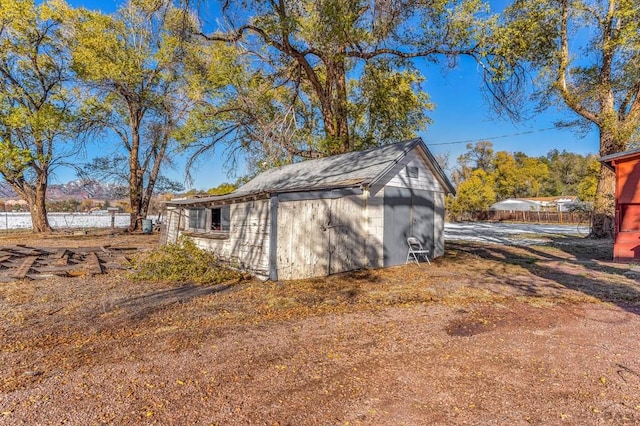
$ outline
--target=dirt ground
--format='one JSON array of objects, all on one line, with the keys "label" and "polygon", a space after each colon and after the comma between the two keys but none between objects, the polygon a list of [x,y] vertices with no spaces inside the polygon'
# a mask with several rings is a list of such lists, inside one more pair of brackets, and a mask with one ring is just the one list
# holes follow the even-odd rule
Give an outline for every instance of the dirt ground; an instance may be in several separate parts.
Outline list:
[{"label": "dirt ground", "polygon": [[[566,424],[640,424],[640,359],[637,348],[640,331],[640,277],[631,266],[610,263],[611,244],[553,236],[546,244],[528,247],[462,243],[448,244],[445,256],[427,265],[413,265],[338,275],[327,278],[276,283],[251,281],[231,285],[199,286],[188,283],[133,283],[122,270],[104,275],[0,283],[0,424],[244,424],[269,425]],[[157,236],[125,235],[60,236],[35,239],[27,234],[0,237],[0,244],[28,244],[32,246],[132,245],[148,250],[156,244]]]}]

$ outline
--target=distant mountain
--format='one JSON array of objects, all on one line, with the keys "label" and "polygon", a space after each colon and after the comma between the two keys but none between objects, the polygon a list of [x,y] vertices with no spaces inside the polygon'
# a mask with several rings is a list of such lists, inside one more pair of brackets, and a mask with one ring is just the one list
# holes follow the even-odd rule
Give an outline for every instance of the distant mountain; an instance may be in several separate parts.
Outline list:
[{"label": "distant mountain", "polygon": [[17,197],[16,196],[16,195],[12,188],[5,182],[0,182],[0,199],[13,198]]},{"label": "distant mountain", "polygon": [[[47,192],[47,199],[51,201],[68,200],[72,199],[79,200],[87,199],[114,200],[127,197],[127,188],[123,186],[109,183],[103,183],[93,180],[76,180],[63,184],[55,184],[49,185]],[[17,196],[11,187],[5,182],[0,182],[0,199],[15,199]]]}]

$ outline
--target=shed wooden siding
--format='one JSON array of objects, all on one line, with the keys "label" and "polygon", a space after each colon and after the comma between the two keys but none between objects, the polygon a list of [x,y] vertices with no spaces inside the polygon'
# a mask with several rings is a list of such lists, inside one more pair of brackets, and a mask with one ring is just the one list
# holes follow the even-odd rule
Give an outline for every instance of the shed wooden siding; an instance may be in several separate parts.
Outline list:
[{"label": "shed wooden siding", "polygon": [[[416,148],[405,157],[404,161],[398,163],[388,174],[388,180],[384,178],[382,180],[386,186],[391,186],[405,188],[411,188],[421,190],[425,190],[445,193],[444,189],[429,166],[426,157]],[[418,169],[418,178],[412,178],[407,175],[407,167],[414,167]]]},{"label": "shed wooden siding", "polygon": [[445,251],[444,244],[445,209],[445,194],[442,192],[436,192],[434,195],[435,212],[434,217],[434,252],[431,257],[436,257],[443,256]]},{"label": "shed wooden siding", "polygon": [[349,195],[344,197],[290,201],[281,201],[278,206],[277,259],[277,278],[286,280],[327,275],[361,268],[367,264],[365,256],[366,234],[364,230],[363,212],[365,205],[365,195]]},{"label": "shed wooden siding", "polygon": [[[269,199],[264,200],[257,200],[233,204],[230,207],[230,230],[227,238],[216,238],[211,234],[204,232],[197,233],[192,230],[187,230],[186,235],[193,239],[198,247],[211,251],[222,258],[234,262],[238,262],[241,266],[258,275],[269,276],[269,262],[270,218]],[[173,239],[167,239],[171,242],[177,240],[177,236]],[[166,228],[171,229],[171,223]],[[187,221],[184,217],[182,220]]]},{"label": "shed wooden siding", "polygon": [[384,187],[376,193],[371,195],[367,200],[366,222],[367,226],[366,243],[367,267],[372,268],[378,268],[383,267],[384,260],[383,249],[384,223]]},{"label": "shed wooden siding", "polygon": [[166,208],[165,219],[165,225],[162,229],[162,232],[160,244],[164,244],[176,242],[179,236],[179,231],[178,227],[181,220],[180,218],[181,210],[177,208],[173,207]]}]

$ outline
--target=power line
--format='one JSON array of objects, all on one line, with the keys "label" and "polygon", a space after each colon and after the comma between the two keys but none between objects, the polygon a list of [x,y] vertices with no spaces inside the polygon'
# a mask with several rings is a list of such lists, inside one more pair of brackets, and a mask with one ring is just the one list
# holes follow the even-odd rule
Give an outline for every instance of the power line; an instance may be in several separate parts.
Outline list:
[{"label": "power line", "polygon": [[491,140],[496,139],[511,137],[541,132],[552,130],[557,130],[557,127],[550,127],[546,128],[528,131],[497,136],[487,137],[477,139],[473,139],[460,141],[449,142],[439,143],[428,143],[427,145],[431,146],[442,145],[447,145],[467,143],[471,143]]}]

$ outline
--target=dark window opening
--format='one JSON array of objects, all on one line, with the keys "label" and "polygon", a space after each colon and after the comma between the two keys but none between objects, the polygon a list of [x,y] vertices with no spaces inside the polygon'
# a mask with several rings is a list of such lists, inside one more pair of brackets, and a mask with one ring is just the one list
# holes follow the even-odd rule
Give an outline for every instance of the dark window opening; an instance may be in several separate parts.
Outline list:
[{"label": "dark window opening", "polygon": [[407,176],[410,178],[418,178],[419,176],[419,168],[417,167],[413,167],[407,166],[406,169]]},{"label": "dark window opening", "polygon": [[230,206],[223,206],[219,208],[211,208],[211,230],[222,231],[230,231]]}]

